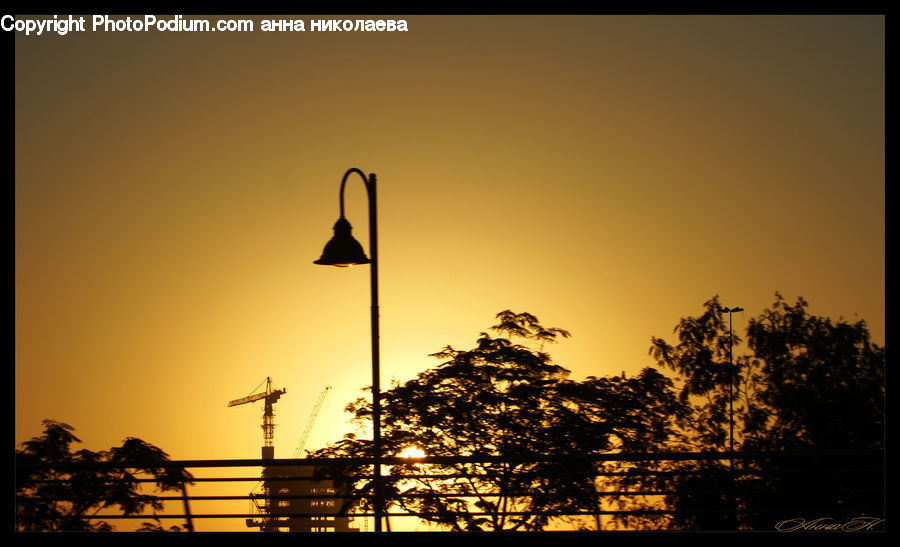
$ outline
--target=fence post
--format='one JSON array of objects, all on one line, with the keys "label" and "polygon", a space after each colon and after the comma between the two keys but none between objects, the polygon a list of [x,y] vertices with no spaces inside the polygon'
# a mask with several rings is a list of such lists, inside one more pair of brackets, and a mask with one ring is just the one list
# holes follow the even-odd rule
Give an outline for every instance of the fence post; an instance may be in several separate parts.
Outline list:
[{"label": "fence post", "polygon": [[186,518],[186,528],[188,532],[193,532],[194,530],[191,513],[190,511],[186,482],[181,482],[182,496]]}]

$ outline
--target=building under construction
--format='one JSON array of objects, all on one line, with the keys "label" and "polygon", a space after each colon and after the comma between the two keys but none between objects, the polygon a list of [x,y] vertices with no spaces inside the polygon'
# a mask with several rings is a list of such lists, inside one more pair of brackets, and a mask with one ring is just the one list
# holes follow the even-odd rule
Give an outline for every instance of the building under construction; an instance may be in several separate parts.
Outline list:
[{"label": "building under construction", "polygon": [[[314,466],[284,466],[272,465],[263,467],[262,478],[262,491],[250,494],[252,511],[259,516],[246,519],[246,526],[268,532],[314,532],[359,531],[350,527],[351,518],[337,515],[344,500],[336,497],[337,493],[332,480],[313,481]],[[287,389],[273,389],[271,378],[266,378],[264,391],[230,401],[228,407],[264,400],[262,460],[274,460],[274,405]],[[320,395],[309,418],[294,457],[299,457],[307,437],[325,396],[330,387],[326,387]]]},{"label": "building under construction", "polygon": [[313,480],[314,467],[309,465],[305,466],[274,466],[264,467],[262,493],[251,494],[251,500],[261,517],[247,520],[247,527],[258,527],[261,531],[312,532],[337,532],[360,531],[351,527],[351,517],[337,515],[344,500],[337,497],[337,492],[331,480]]}]

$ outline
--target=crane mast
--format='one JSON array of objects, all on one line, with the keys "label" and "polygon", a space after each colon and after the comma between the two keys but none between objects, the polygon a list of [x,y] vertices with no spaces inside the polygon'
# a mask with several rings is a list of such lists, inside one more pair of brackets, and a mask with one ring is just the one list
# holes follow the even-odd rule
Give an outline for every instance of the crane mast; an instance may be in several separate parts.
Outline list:
[{"label": "crane mast", "polygon": [[263,434],[262,459],[274,459],[274,405],[285,392],[286,394],[286,389],[273,390],[271,378],[267,376],[265,391],[230,401],[227,406],[230,407],[254,402],[260,400],[264,400],[263,422],[262,426]]}]

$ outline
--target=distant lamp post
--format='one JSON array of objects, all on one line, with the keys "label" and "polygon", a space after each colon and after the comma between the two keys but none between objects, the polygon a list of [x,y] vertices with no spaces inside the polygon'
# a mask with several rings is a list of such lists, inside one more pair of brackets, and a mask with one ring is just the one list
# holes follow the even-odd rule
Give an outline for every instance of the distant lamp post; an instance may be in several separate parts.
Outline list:
[{"label": "distant lamp post", "polygon": [[733,398],[734,375],[733,348],[732,313],[742,311],[744,311],[743,308],[737,307],[730,308],[726,307],[721,310],[729,314],[729,427],[730,451],[732,454],[732,467],[733,465],[734,441],[734,421]]},{"label": "distant lamp post", "polygon": [[[351,168],[344,174],[340,189],[340,216],[334,226],[334,235],[327,243],[320,258],[314,264],[347,267],[355,265],[370,264],[371,292],[371,335],[372,369],[373,427],[375,531],[382,531],[383,501],[381,479],[381,422],[379,332],[377,226],[376,195],[376,174],[365,175],[360,169]],[[367,257],[361,245],[352,235],[352,228],[344,214],[344,191],[348,177],[354,173],[360,175],[365,183],[368,199],[369,232],[371,259]]]},{"label": "distant lamp post", "polygon": [[731,499],[734,508],[733,519],[733,525],[736,530],[738,526],[737,511],[737,498],[734,492],[735,483],[734,466],[734,411],[733,406],[734,392],[734,379],[735,375],[733,359],[733,347],[734,343],[732,325],[732,315],[734,312],[745,311],[740,307],[724,308],[721,310],[729,314],[729,416],[729,425],[730,453],[729,464],[731,487],[732,488]]}]

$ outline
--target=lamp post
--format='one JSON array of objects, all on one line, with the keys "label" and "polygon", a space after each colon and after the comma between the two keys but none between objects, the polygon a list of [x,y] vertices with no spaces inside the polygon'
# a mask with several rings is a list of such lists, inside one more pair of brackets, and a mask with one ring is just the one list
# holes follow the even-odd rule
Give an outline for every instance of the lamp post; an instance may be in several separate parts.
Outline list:
[{"label": "lamp post", "polygon": [[[372,369],[373,427],[375,532],[380,532],[382,528],[383,502],[381,472],[381,422],[379,331],[378,276],[376,189],[376,177],[374,173],[367,176],[358,168],[351,168],[343,176],[340,189],[340,216],[334,226],[334,235],[325,246],[322,255],[314,264],[348,267],[353,265],[370,264],[371,294],[371,335]],[[348,177],[355,172],[364,180],[368,197],[369,232],[371,259],[366,256],[361,245],[352,235],[352,228],[344,214],[344,191]]]},{"label": "lamp post", "polygon": [[726,307],[721,310],[729,314],[729,371],[728,375],[729,383],[729,447],[730,457],[729,461],[730,481],[732,491],[731,496],[731,500],[734,510],[733,517],[733,525],[736,530],[738,526],[737,515],[737,500],[736,495],[733,491],[735,487],[734,462],[734,418],[733,401],[734,377],[733,346],[732,313],[744,310],[740,307]]},{"label": "lamp post", "polygon": [[726,307],[721,310],[729,314],[729,401],[729,427],[730,451],[732,454],[731,465],[733,468],[734,438],[734,422],[733,399],[734,372],[733,355],[733,344],[732,317],[733,312],[743,311],[743,308],[737,307],[730,308]]}]

